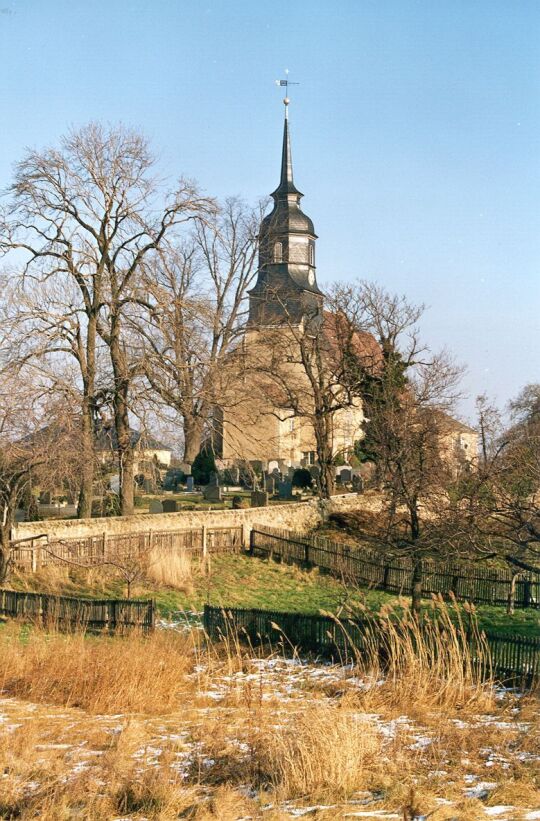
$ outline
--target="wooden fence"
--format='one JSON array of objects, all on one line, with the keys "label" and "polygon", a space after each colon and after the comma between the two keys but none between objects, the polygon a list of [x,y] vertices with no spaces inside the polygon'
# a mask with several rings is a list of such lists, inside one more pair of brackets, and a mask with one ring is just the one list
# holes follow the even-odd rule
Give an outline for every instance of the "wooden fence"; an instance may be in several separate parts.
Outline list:
[{"label": "wooden fence", "polygon": [[[412,561],[408,558],[389,558],[369,548],[356,549],[324,539],[271,528],[257,526],[251,531],[250,552],[255,555],[272,556],[287,562],[298,563],[308,566],[316,566],[347,581],[398,594],[410,594],[412,578]],[[447,598],[452,594],[456,599],[471,601],[479,604],[506,605],[512,581],[511,571],[493,568],[480,568],[477,564],[462,562],[424,560],[423,595],[440,594]],[[515,606],[519,608],[540,608],[540,574],[525,572],[517,579],[515,593]]]},{"label": "wooden fence", "polygon": [[154,629],[156,608],[154,600],[92,600],[0,589],[0,616],[20,619],[65,630],[79,630],[121,632],[138,628],[146,633]]},{"label": "wooden fence", "polygon": [[[340,662],[353,659],[364,651],[367,643],[373,648],[378,629],[374,620],[346,619],[338,621],[329,616],[325,616],[252,609],[221,608],[205,605],[203,618],[205,630],[211,638],[218,639],[233,635],[248,640],[254,646],[267,645],[269,649],[283,648],[285,652],[295,650],[324,656]],[[504,681],[518,681],[529,686],[540,678],[540,639],[521,636],[510,637],[487,633],[477,637],[463,638],[468,646],[471,659],[483,673]],[[383,646],[381,630],[379,646]]]},{"label": "wooden fence", "polygon": [[36,570],[47,565],[69,563],[87,566],[103,564],[109,559],[147,554],[150,550],[188,551],[193,557],[201,557],[208,554],[240,552],[244,544],[244,528],[240,527],[186,529],[174,531],[151,531],[130,534],[89,536],[85,538],[64,540],[37,538],[14,548],[12,552],[12,562],[15,567],[26,570]]}]

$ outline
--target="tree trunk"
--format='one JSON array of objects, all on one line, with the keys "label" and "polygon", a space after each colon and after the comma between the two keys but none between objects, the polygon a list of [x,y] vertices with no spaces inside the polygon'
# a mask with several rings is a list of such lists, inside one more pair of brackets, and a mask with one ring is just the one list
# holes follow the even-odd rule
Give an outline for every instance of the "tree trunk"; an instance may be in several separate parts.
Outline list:
[{"label": "tree trunk", "polygon": [[0,527],[0,584],[4,583],[8,577],[10,568],[10,553],[11,555],[10,545],[9,530],[7,530],[3,527]]},{"label": "tree trunk", "polygon": [[90,518],[92,514],[93,491],[95,464],[94,415],[95,405],[96,339],[96,319],[95,312],[91,312],[88,317],[88,322],[85,351],[81,343],[78,357],[83,379],[83,395],[81,413],[81,444],[83,456],[77,514],[79,518]]},{"label": "tree trunk", "polygon": [[132,515],[134,511],[134,456],[129,419],[129,396],[130,378],[125,354],[120,343],[120,325],[118,317],[114,317],[111,322],[112,326],[109,345],[115,385],[113,397],[115,428],[117,443],[117,452],[119,471],[119,483],[120,509],[121,515]]},{"label": "tree trunk", "polygon": [[335,486],[333,459],[332,456],[332,438],[331,422],[329,414],[316,414],[314,418],[314,430],[316,442],[317,454],[320,469],[319,486],[319,491],[321,498],[329,499],[333,495]]},{"label": "tree trunk", "polygon": [[89,397],[84,397],[82,408],[81,433],[81,446],[83,455],[83,459],[81,469],[81,483],[79,493],[77,516],[81,519],[91,517],[92,513],[93,490],[94,474],[94,435],[93,426],[92,409]]},{"label": "tree trunk", "polygon": [[418,619],[420,614],[422,595],[423,569],[423,564],[420,558],[415,557],[413,560],[413,569],[411,587],[411,605],[414,616]]},{"label": "tree trunk", "polygon": [[185,414],[183,418],[184,424],[184,461],[191,465],[199,452],[202,444],[203,423],[200,417],[192,416]]},{"label": "tree trunk", "polygon": [[117,449],[119,472],[119,481],[120,509],[121,515],[132,515],[134,511],[134,455],[132,446],[127,402],[120,391],[116,391],[114,404],[115,408],[115,425],[118,444]]},{"label": "tree trunk", "polygon": [[515,604],[516,586],[517,580],[522,573],[518,573],[512,575],[508,596],[507,603],[507,615],[514,615],[515,609]]}]

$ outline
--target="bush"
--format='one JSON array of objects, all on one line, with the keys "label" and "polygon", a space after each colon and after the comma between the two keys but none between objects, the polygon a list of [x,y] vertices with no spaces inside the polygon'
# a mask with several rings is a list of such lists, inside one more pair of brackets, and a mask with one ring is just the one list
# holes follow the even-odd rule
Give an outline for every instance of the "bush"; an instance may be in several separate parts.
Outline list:
[{"label": "bush", "polygon": [[214,454],[211,448],[203,447],[192,463],[192,473],[195,483],[201,485],[207,485],[210,480],[210,475],[212,472],[216,472],[216,467]]},{"label": "bush", "polygon": [[294,471],[292,479],[292,486],[300,488],[311,488],[313,481],[313,479],[309,470],[305,468],[299,468]]}]

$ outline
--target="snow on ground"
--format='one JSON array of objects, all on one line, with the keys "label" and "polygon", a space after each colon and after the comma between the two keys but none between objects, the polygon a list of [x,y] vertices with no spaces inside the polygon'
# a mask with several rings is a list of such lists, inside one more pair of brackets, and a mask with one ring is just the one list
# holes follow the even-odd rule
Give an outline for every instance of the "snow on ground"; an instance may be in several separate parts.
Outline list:
[{"label": "snow on ground", "polygon": [[[203,771],[216,763],[205,754],[204,743],[197,737],[196,728],[208,714],[224,715],[224,726],[232,703],[250,688],[260,693],[261,703],[271,702],[277,727],[291,704],[301,709],[316,702],[321,704],[321,693],[330,699],[336,691],[342,692],[344,683],[349,689],[363,691],[380,686],[382,681],[368,681],[355,676],[352,667],[307,663],[297,658],[253,658],[240,670],[208,677],[205,665],[199,663],[190,677],[200,684],[197,702],[192,705],[189,718],[182,714],[154,717],[136,717],[145,740],[130,753],[133,761],[142,767],[158,767],[163,750],[172,744],[175,750],[174,770],[185,780],[196,769]],[[13,737],[37,720],[46,731],[35,747],[36,752],[61,752],[69,764],[67,779],[92,768],[104,753],[103,745],[92,748],[93,736],[114,738],[125,730],[130,720],[121,714],[109,715],[91,715],[75,709],[62,709],[5,697],[0,702],[0,738]],[[448,778],[443,750],[440,757],[440,766],[429,773],[432,782],[444,793],[446,783],[465,799],[489,800],[491,793],[504,782],[516,762],[535,765],[540,759],[540,751],[521,750],[518,746],[506,745],[503,751],[486,746],[481,752],[486,779],[477,773],[464,771],[459,785]],[[370,792],[361,794],[341,804],[305,804],[300,801],[289,801],[277,807],[271,803],[261,805],[259,819],[275,808],[288,818],[331,818],[400,819],[404,816],[380,806],[382,796]],[[392,744],[398,736],[420,763],[436,738],[436,730],[431,726],[422,726],[405,714],[389,718],[379,713],[352,712],[355,717],[376,727],[391,755]],[[490,729],[500,732],[527,735],[532,725],[532,721],[519,719],[519,709],[509,704],[503,715],[481,715],[451,720],[454,730],[468,733]],[[540,808],[530,807],[521,809],[502,803],[491,806],[484,804],[481,810],[485,819],[493,818],[499,821],[540,821]],[[250,753],[249,746],[239,738],[231,737],[229,743],[236,753],[247,761]],[[175,629],[191,629],[194,624],[180,621],[163,625]],[[437,800],[440,805],[454,805],[442,793]],[[31,791],[40,788],[38,783],[29,780],[25,787]],[[497,698],[502,702],[510,695],[501,690]],[[469,762],[465,752],[461,762],[465,768]],[[421,821],[429,816],[417,816],[416,821]],[[256,821],[250,815],[242,821]],[[250,787],[246,785],[245,794],[250,795]]]}]

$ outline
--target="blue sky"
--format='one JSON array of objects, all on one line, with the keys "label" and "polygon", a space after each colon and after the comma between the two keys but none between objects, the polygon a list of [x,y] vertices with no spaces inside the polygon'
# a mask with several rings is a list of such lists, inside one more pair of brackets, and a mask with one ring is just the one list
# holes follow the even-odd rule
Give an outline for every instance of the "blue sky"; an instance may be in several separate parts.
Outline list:
[{"label": "blue sky", "polygon": [[[150,136],[164,174],[194,177],[213,196],[239,195],[252,202],[274,189],[278,179],[283,96],[273,83],[287,66],[300,85],[292,90],[291,125],[296,183],[305,194],[304,209],[313,219],[318,233],[318,275],[320,283],[334,279],[369,278],[430,306],[421,326],[429,345],[448,348],[469,368],[464,386],[470,397],[486,390],[503,404],[527,382],[539,381],[540,247],[540,3],[535,0],[302,0],[295,2],[153,0],[0,0],[0,51],[3,71],[0,87],[0,188],[9,184],[12,166],[26,148],[54,144],[67,129],[92,119],[135,126]],[[461,407],[469,415],[474,401],[470,398]]]}]

